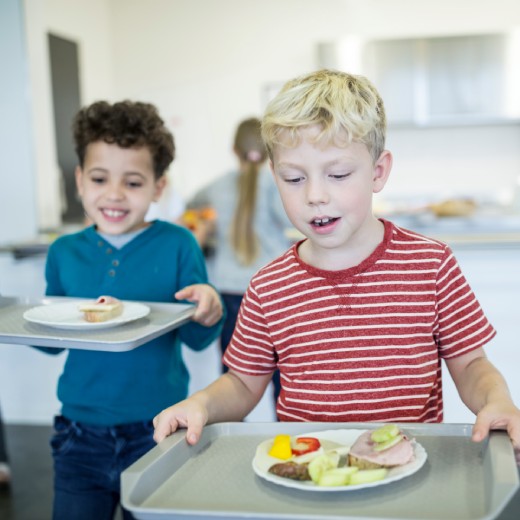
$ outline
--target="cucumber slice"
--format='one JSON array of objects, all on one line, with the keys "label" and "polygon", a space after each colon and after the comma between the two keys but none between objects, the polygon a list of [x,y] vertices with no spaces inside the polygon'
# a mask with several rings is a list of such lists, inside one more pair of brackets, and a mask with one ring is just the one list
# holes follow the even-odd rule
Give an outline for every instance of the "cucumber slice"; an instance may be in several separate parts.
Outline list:
[{"label": "cucumber slice", "polygon": [[315,458],[309,463],[308,467],[308,471],[311,478],[313,482],[318,483],[322,474],[327,470],[337,468],[339,461],[339,455],[331,453],[326,453]]},{"label": "cucumber slice", "polygon": [[400,432],[398,427],[393,424],[387,424],[375,430],[371,434],[371,440],[377,443],[385,442],[399,435]]},{"label": "cucumber slice", "polygon": [[317,484],[320,486],[340,486],[347,485],[349,481],[352,474],[358,471],[358,467],[342,467],[325,470],[321,475]]},{"label": "cucumber slice", "polygon": [[375,469],[361,470],[352,474],[350,477],[349,482],[350,485],[354,485],[365,484],[375,482],[381,480],[385,478],[388,472],[387,468],[378,468],[380,469]]},{"label": "cucumber slice", "polygon": [[388,449],[394,446],[400,442],[403,438],[403,435],[398,435],[398,436],[390,439],[384,442],[376,443],[373,448],[375,452],[380,452]]}]

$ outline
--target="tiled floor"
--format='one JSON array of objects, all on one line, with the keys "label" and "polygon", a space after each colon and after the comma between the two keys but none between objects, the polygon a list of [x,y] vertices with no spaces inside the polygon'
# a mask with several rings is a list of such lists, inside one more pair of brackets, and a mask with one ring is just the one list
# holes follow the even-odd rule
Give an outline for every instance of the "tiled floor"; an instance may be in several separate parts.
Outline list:
[{"label": "tiled floor", "polygon": [[49,445],[51,430],[50,426],[5,425],[8,452],[11,460],[12,481],[10,494],[0,493],[0,519],[5,520],[47,520],[51,518],[52,504],[52,464]]}]

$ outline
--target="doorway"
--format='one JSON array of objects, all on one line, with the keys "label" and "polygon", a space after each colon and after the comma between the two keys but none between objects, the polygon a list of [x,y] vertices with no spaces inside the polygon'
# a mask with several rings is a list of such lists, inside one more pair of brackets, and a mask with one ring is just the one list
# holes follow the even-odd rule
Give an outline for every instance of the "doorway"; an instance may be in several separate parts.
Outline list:
[{"label": "doorway", "polygon": [[74,173],[77,161],[74,149],[72,130],[72,121],[81,106],[81,100],[79,78],[78,44],[76,42],[48,33],[48,43],[50,59],[52,90],[54,123],[57,152],[57,158],[62,177],[62,192],[64,200],[62,219],[63,223],[78,223],[83,221],[83,211],[81,203],[77,195]]}]

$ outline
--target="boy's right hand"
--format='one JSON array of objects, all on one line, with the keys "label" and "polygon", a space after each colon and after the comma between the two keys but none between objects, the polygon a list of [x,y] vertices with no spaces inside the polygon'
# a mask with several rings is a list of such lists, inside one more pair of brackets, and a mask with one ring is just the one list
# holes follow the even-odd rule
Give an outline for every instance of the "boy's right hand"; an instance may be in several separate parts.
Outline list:
[{"label": "boy's right hand", "polygon": [[272,373],[256,375],[241,374],[230,369],[207,387],[197,392],[186,399],[160,412],[153,420],[155,429],[154,440],[159,443],[180,428],[187,428],[186,438],[188,443],[192,445],[197,443],[200,439],[203,427],[210,421],[212,423],[230,421],[242,421],[259,402],[272,377]]},{"label": "boy's right hand", "polygon": [[196,444],[200,438],[203,428],[208,420],[208,415],[204,406],[195,399],[191,398],[180,402],[160,412],[153,420],[154,428],[154,440],[158,443],[173,433],[179,428],[187,428],[186,440],[190,444]]}]

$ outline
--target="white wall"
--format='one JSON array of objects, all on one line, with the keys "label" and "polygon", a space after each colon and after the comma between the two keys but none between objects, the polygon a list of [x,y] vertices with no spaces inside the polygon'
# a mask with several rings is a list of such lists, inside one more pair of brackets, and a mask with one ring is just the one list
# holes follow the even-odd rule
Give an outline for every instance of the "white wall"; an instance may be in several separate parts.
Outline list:
[{"label": "white wall", "polygon": [[[520,27],[520,3],[514,0],[443,0],[432,2],[409,0],[353,0],[317,2],[313,0],[226,0],[221,2],[182,0],[153,0],[145,4],[137,0],[112,0],[114,37],[115,95],[143,98],[157,103],[174,130],[179,146],[179,157],[171,171],[177,188],[186,196],[231,165],[230,144],[235,123],[244,116],[263,111],[265,86],[278,83],[317,67],[317,43],[341,40],[349,35],[367,39],[480,33],[509,30]],[[388,145],[395,155],[393,178],[382,196],[436,192],[441,196],[457,194],[493,195],[499,197],[510,190],[520,172],[520,125],[495,127],[423,129],[389,129]],[[145,38],[135,37],[145,18],[154,31]]]},{"label": "white wall", "polygon": [[[80,79],[81,100],[84,105],[100,98],[111,98],[113,87],[112,62],[111,55],[109,6],[107,0],[75,0],[71,2],[64,0],[23,0],[26,40],[30,85],[29,89],[32,130],[30,137],[34,151],[33,177],[37,195],[37,224],[39,229],[54,228],[61,226],[61,211],[62,205],[60,181],[61,174],[58,166],[54,131],[52,93],[48,47],[48,33],[77,42],[79,47]],[[0,207],[0,218],[3,211]]]},{"label": "white wall", "polygon": [[[232,165],[231,140],[236,123],[243,117],[261,113],[266,100],[266,89],[318,66],[317,43],[336,41],[351,35],[367,38],[384,38],[463,34],[502,31],[520,27],[520,3],[516,0],[437,0],[433,2],[405,0],[261,0],[75,0],[24,0],[31,81],[39,227],[52,227],[59,223],[59,177],[55,158],[46,31],[79,41],[80,49],[82,103],[86,104],[98,99],[135,98],[156,103],[176,136],[178,156],[170,172],[173,185],[184,198]],[[389,130],[388,145],[396,155],[393,177],[384,192],[389,196],[434,190],[442,195],[453,193],[507,195],[514,180],[520,173],[520,126],[413,130]]]},{"label": "white wall", "polygon": [[[187,197],[199,187],[235,163],[231,152],[233,131],[240,119],[253,115],[260,115],[265,103],[266,87],[285,81],[292,76],[314,68],[316,63],[316,42],[333,37],[338,38],[343,34],[346,3],[341,0],[318,2],[314,0],[228,0],[217,2],[206,0],[153,0],[145,4],[137,0],[112,0],[113,18],[115,89],[119,97],[136,97],[156,103],[174,131],[179,151],[171,172],[174,185]],[[142,39],[137,37],[145,18],[150,29]]]},{"label": "white wall", "polygon": [[23,24],[23,13],[17,0],[4,0],[0,5],[0,59],[2,79],[0,85],[0,168],[2,179],[0,191],[0,243],[12,241],[18,238],[31,238],[37,230],[36,217],[35,190],[33,184],[33,157],[31,152],[30,113],[27,93],[29,82],[25,49],[25,36]]}]

